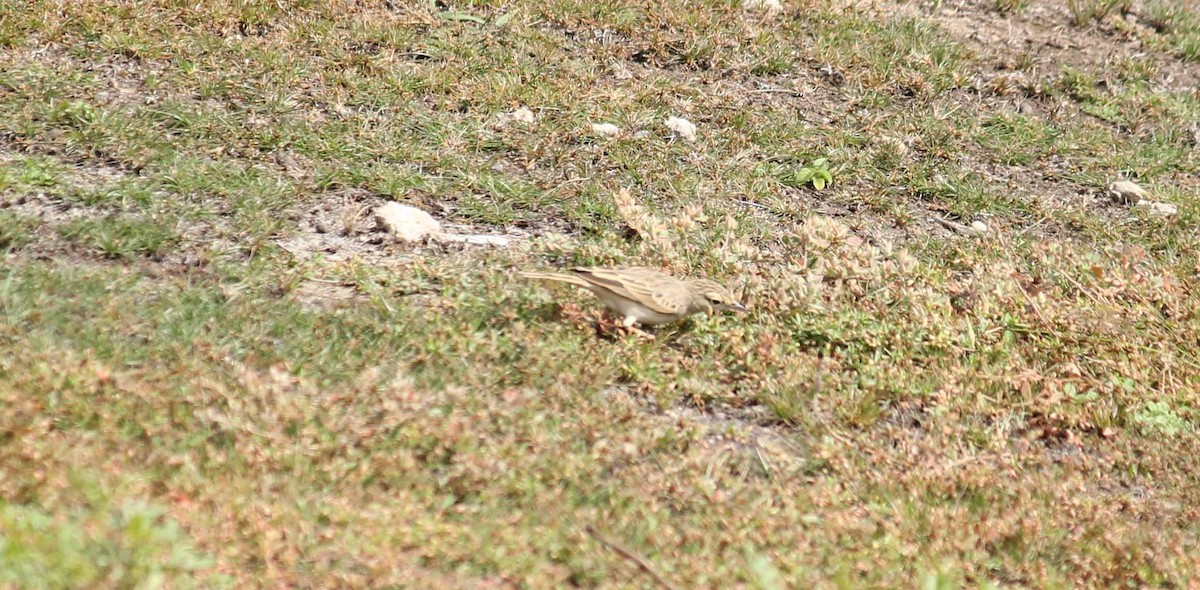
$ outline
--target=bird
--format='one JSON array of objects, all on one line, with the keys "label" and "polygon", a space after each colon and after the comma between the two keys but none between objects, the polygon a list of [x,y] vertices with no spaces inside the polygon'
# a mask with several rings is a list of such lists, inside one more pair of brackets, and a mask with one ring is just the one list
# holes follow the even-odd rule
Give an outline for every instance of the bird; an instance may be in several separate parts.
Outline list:
[{"label": "bird", "polygon": [[574,267],[569,273],[549,272],[520,272],[525,278],[561,282],[584,288],[595,294],[607,307],[623,317],[622,326],[631,330],[635,324],[656,325],[672,323],[697,313],[708,313],[728,310],[743,311],[747,310],[729,289],[710,279],[683,279],[674,277],[654,268],[641,267],[608,268],[602,267]]}]

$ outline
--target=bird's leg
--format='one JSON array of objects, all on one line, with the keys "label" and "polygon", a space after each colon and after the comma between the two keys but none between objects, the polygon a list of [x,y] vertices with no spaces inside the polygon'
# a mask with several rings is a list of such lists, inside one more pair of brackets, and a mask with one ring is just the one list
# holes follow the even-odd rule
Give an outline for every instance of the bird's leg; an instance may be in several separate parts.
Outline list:
[{"label": "bird's leg", "polygon": [[635,327],[637,320],[635,316],[626,316],[621,323],[622,328],[631,333],[636,334],[639,338],[653,340],[654,336],[646,332]]},{"label": "bird's leg", "polygon": [[617,334],[623,331],[623,324],[616,319],[612,314],[604,310],[599,315],[596,319],[596,331],[597,335],[606,338],[617,339]]},{"label": "bird's leg", "polygon": [[634,326],[636,323],[636,317],[631,317],[627,316],[623,318],[615,317],[610,314],[605,314],[598,319],[596,324],[597,334],[603,337],[610,337],[615,336],[614,331],[625,335],[632,334],[640,338],[654,340],[654,336]]}]

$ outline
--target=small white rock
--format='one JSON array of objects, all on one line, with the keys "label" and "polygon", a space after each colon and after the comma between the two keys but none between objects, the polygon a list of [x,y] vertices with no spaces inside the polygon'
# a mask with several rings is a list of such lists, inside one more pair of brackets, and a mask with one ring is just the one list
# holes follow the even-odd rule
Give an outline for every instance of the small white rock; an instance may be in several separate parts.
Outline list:
[{"label": "small white rock", "polygon": [[617,136],[621,133],[621,129],[617,125],[609,123],[593,123],[591,127],[594,134],[605,137],[613,137]]},{"label": "small white rock", "polygon": [[773,14],[782,11],[783,7],[779,0],[744,0],[742,5],[744,9],[761,11]]},{"label": "small white rock", "polygon": [[981,234],[983,234],[987,232],[989,228],[983,221],[976,220],[971,223],[970,227]]},{"label": "small white rock", "polygon": [[686,141],[696,141],[696,126],[688,120],[680,117],[671,116],[665,122],[665,124],[675,136]]},{"label": "small white rock", "polygon": [[379,206],[374,211],[377,223],[398,239],[407,242],[417,242],[440,231],[440,223],[427,213],[417,208],[401,204],[393,201]]},{"label": "small white rock", "polygon": [[1109,195],[1116,201],[1127,205],[1139,203],[1141,201],[1145,200],[1148,195],[1147,191],[1134,182],[1125,180],[1112,183],[1109,187]]},{"label": "small white rock", "polygon": [[513,112],[511,115],[512,120],[523,123],[534,123],[535,117],[533,111],[526,107],[522,106]]},{"label": "small white rock", "polygon": [[1177,214],[1177,206],[1173,204],[1169,203],[1152,201],[1143,199],[1136,203],[1136,207],[1145,210],[1151,214],[1163,217],[1170,217]]}]

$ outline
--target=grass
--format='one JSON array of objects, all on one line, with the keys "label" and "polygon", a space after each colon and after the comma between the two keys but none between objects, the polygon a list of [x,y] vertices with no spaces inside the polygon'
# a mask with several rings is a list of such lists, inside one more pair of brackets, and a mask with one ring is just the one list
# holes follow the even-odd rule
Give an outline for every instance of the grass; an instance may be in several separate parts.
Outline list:
[{"label": "grass", "polygon": [[1162,1],[1149,4],[1150,24],[1165,34],[1168,44],[1174,47],[1178,53],[1183,59],[1193,62],[1200,61],[1200,13],[1188,4]]},{"label": "grass", "polygon": [[[1152,28],[1109,26],[1127,10],[1120,3],[968,2],[957,8],[1038,30],[1078,25],[1080,58],[1066,61],[975,42],[940,24],[938,5],[845,10],[800,1],[773,15],[726,2],[365,3],[39,3],[6,12],[0,4],[0,167],[0,587],[653,587],[1185,587],[1197,580],[1197,354],[1196,121],[1200,99],[1171,82],[1189,74],[1187,6],[1151,4]],[[578,264],[651,264],[726,281],[743,293],[752,310],[660,328],[652,341],[600,333],[591,298],[520,280],[515,271]],[[420,207],[465,233],[512,234],[509,247],[395,244],[372,229],[371,207],[388,199]],[[1164,219],[1106,202],[1102,191],[1117,178],[1133,178],[1180,212]],[[697,141],[672,140],[663,122],[674,115],[697,124]],[[937,219],[987,224],[982,238],[949,233]],[[619,136],[595,137],[593,122],[618,124]],[[833,179],[821,189],[810,179],[817,167]]]},{"label": "grass", "polygon": [[[163,509],[133,503],[111,508],[111,514],[105,516],[105,511],[85,510],[69,515],[49,515],[25,506],[7,505],[0,519],[6,531],[6,549],[0,582],[32,588],[48,588],[105,585],[135,587],[141,585],[159,586],[169,579],[183,586],[194,586],[190,574],[211,568],[211,560],[200,557],[192,551],[190,542],[176,523],[162,520]],[[223,584],[229,583],[217,576],[204,575],[204,583]],[[100,504],[112,500],[101,495],[92,499]],[[89,485],[84,481],[75,481],[75,485]]]},{"label": "grass", "polygon": [[1111,14],[1123,14],[1130,11],[1132,4],[1129,0],[1067,0],[1067,5],[1073,24],[1078,27],[1086,26],[1094,21],[1102,20]]}]

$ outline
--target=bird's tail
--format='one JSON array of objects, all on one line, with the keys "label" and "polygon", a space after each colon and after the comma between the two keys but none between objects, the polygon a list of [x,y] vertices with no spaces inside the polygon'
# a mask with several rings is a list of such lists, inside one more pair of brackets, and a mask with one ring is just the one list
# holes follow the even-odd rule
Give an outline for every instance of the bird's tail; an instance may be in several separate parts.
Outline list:
[{"label": "bird's tail", "polygon": [[581,277],[576,275],[561,273],[539,272],[519,272],[520,275],[527,279],[544,280],[566,283],[582,287],[589,287],[589,283]]}]

